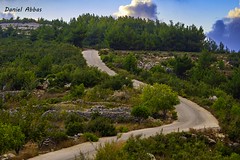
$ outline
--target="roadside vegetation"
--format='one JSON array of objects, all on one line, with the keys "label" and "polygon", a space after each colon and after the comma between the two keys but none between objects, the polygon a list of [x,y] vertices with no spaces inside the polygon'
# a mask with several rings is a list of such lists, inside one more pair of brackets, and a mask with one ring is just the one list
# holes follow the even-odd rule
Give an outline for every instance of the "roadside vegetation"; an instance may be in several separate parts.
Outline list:
[{"label": "roadside vegetation", "polygon": [[139,159],[146,160],[152,159],[161,160],[177,160],[181,159],[188,160],[195,159],[218,160],[220,159],[225,160],[235,160],[240,158],[240,156],[234,152],[239,148],[230,147],[228,143],[222,141],[223,139],[215,136],[213,131],[204,131],[203,133],[198,131],[192,131],[187,133],[173,133],[166,135],[160,134],[153,137],[143,139],[139,138],[142,136],[134,137],[130,138],[126,143],[110,143],[99,149],[95,159],[98,160],[128,160],[130,159],[135,160]]}]

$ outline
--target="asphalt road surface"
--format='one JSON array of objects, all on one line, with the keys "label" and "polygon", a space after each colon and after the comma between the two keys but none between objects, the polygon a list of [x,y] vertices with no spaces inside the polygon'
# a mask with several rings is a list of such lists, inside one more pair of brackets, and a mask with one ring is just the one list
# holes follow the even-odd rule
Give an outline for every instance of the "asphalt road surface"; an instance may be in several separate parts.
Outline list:
[{"label": "asphalt road surface", "polygon": [[[160,127],[150,128],[132,131],[127,133],[123,133],[118,139],[117,136],[113,137],[99,138],[99,142],[91,143],[88,142],[57,151],[38,156],[31,159],[32,160],[72,160],[81,153],[88,156],[93,157],[98,147],[108,142],[119,141],[125,141],[131,136],[142,135],[143,138],[148,137],[155,135],[158,133],[168,134],[167,133],[183,131],[187,131],[191,128],[198,129],[210,128],[219,129],[218,121],[212,114],[195,103],[191,101],[181,97],[179,97],[180,101],[180,104],[176,106],[176,110],[178,115],[178,120],[169,125],[165,125]],[[116,75],[116,73],[107,67],[101,60],[98,54],[98,51],[94,50],[88,50],[83,52],[83,55],[87,62],[89,66],[95,66],[101,70],[106,72],[110,75]],[[144,83],[133,79],[134,86],[136,88],[144,85]]]}]

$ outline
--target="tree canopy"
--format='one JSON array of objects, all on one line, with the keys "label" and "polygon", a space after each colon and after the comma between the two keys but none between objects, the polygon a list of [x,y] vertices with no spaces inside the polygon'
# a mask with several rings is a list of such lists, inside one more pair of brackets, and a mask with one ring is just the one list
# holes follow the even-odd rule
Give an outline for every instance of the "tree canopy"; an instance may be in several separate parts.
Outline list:
[{"label": "tree canopy", "polygon": [[168,86],[164,84],[158,84],[156,83],[152,86],[148,85],[144,87],[141,97],[142,102],[145,106],[149,107],[152,113],[157,113],[160,111],[164,112],[163,113],[163,116],[166,117],[167,111],[172,110],[174,109],[174,105],[177,105],[179,102],[179,100],[176,92],[175,92]]}]

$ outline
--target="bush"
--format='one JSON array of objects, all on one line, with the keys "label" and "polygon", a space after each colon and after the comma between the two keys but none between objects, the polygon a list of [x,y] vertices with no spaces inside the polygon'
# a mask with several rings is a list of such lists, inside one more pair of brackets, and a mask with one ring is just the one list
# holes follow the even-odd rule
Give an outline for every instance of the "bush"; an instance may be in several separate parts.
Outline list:
[{"label": "bush", "polygon": [[101,117],[97,117],[97,118],[90,121],[88,125],[88,130],[89,132],[93,132],[99,134],[101,136],[115,136],[117,134],[116,129],[113,124],[111,124],[109,120],[105,118]]},{"label": "bush", "polygon": [[86,132],[88,133],[84,133],[83,137],[88,141],[92,142],[96,142],[100,139],[94,134],[90,133]]},{"label": "bush", "polygon": [[69,114],[66,116],[65,125],[66,126],[71,123],[78,122],[82,122],[85,120],[83,118],[76,113],[71,113],[73,114]]},{"label": "bush", "polygon": [[72,75],[72,83],[73,85],[77,85],[84,84],[85,87],[92,87],[98,84],[108,78],[108,76],[107,74],[100,71],[96,68],[87,68],[85,69],[76,69]]},{"label": "bush", "polygon": [[179,119],[178,118],[177,112],[176,111],[172,111],[172,118],[175,120]]},{"label": "bush", "polygon": [[72,97],[80,98],[84,93],[85,89],[84,85],[83,84],[76,86],[72,87],[70,93]]},{"label": "bush", "polygon": [[50,137],[54,142],[58,143],[62,141],[69,139],[68,138],[65,132],[61,131],[53,131],[55,132],[51,132],[49,136],[50,136]]},{"label": "bush", "polygon": [[125,133],[129,131],[129,129],[128,128],[124,126],[120,126],[117,130],[121,133]]},{"label": "bush", "polygon": [[122,88],[124,85],[130,87],[134,86],[133,85],[131,80],[126,78],[126,77],[118,75],[116,76],[110,77],[110,78],[106,80],[102,83],[102,87],[106,89],[107,88],[109,88],[113,90],[118,90],[122,89]]},{"label": "bush", "polygon": [[135,117],[146,119],[150,116],[151,112],[150,112],[149,108],[143,105],[138,105],[140,106],[136,106],[132,109],[131,114]]},{"label": "bush", "polygon": [[66,134],[70,136],[73,136],[79,133],[83,133],[84,131],[84,125],[82,123],[78,122],[72,122],[74,123],[69,123],[66,127]]},{"label": "bush", "polygon": [[124,160],[128,159],[128,157],[127,153],[122,150],[122,144],[114,143],[107,143],[104,147],[100,147],[97,152],[96,156],[96,160]]}]

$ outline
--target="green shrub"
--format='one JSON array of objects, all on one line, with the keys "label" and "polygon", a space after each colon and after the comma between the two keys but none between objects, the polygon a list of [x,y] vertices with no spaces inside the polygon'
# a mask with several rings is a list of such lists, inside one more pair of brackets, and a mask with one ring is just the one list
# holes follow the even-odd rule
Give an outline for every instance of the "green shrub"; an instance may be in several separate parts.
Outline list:
[{"label": "green shrub", "polygon": [[78,122],[82,122],[85,120],[83,118],[76,113],[72,113],[70,114],[69,114],[66,116],[65,125],[66,126],[71,123]]},{"label": "green shrub", "polygon": [[85,69],[76,69],[72,75],[72,83],[73,85],[77,85],[84,84],[85,87],[92,87],[98,84],[108,78],[108,76],[107,74],[100,71],[96,68],[87,68]]},{"label": "green shrub", "polygon": [[90,133],[86,132],[88,133],[84,133],[83,137],[88,141],[92,142],[96,142],[100,139],[94,134]]},{"label": "green shrub", "polygon": [[175,120],[177,120],[178,116],[176,111],[172,111],[172,118]]},{"label": "green shrub", "polygon": [[128,128],[124,126],[120,126],[117,130],[121,133],[125,133],[129,131],[129,129]]},{"label": "green shrub", "polygon": [[71,89],[70,93],[72,97],[80,98],[84,93],[85,89],[85,88],[83,84],[81,84],[77,86],[73,86]]},{"label": "green shrub", "polygon": [[122,144],[112,143],[107,143],[104,147],[100,147],[98,150],[96,157],[96,160],[127,160],[128,158],[128,156],[126,152],[122,151]]},{"label": "green shrub", "polygon": [[52,99],[48,99],[47,102],[47,103],[52,104],[56,104],[61,102],[62,100],[59,98],[50,98]]},{"label": "green shrub", "polygon": [[78,122],[72,122],[74,123],[69,123],[66,127],[66,134],[70,136],[73,136],[79,133],[83,133],[84,131],[84,125],[82,123]]},{"label": "green shrub", "polygon": [[136,106],[132,109],[131,114],[135,117],[146,119],[150,116],[151,112],[150,112],[149,108],[143,105],[138,105],[140,106]]},{"label": "green shrub", "polygon": [[52,140],[57,143],[61,142],[62,141],[69,139],[68,138],[65,132],[61,131],[53,131],[55,132],[50,132],[50,135],[49,135]]},{"label": "green shrub", "polygon": [[118,90],[122,89],[123,85],[124,86],[132,87],[133,85],[131,80],[123,76],[118,75],[116,76],[110,77],[110,78],[106,80],[102,83],[102,87],[106,89],[107,88],[109,88],[113,90]]},{"label": "green shrub", "polygon": [[115,136],[117,134],[116,129],[112,123],[111,125],[111,122],[107,119],[102,117],[98,117],[95,119],[91,120],[88,124],[88,131],[91,132],[99,134],[101,136]]}]

